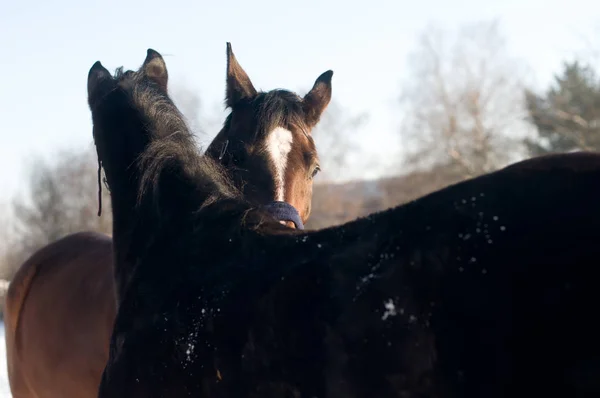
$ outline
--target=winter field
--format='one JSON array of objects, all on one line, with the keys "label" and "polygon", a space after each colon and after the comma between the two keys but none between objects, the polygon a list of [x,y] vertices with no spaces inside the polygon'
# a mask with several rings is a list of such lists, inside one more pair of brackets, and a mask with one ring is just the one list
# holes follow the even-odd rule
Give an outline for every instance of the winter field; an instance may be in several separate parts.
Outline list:
[{"label": "winter field", "polygon": [[6,356],[5,334],[4,323],[0,321],[0,398],[11,398],[10,390],[7,373]]}]

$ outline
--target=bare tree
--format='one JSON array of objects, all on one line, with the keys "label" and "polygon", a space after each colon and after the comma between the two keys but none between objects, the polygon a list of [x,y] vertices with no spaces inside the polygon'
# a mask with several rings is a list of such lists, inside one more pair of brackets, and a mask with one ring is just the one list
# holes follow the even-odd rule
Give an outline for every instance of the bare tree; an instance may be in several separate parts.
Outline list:
[{"label": "bare tree", "polygon": [[332,225],[341,220],[352,219],[359,215],[362,204],[362,193],[356,194],[356,192],[349,196],[340,186],[345,186],[333,183],[350,177],[357,165],[365,163],[365,159],[368,155],[361,150],[358,139],[358,133],[368,119],[368,115],[364,112],[356,114],[350,112],[341,106],[339,102],[332,100],[312,133],[319,155],[322,171],[317,177],[312,204],[312,216],[307,228],[318,228]]},{"label": "bare tree", "polygon": [[1,308],[3,308],[6,292],[8,286],[6,282],[13,278],[14,270],[13,260],[11,256],[13,246],[10,221],[8,206],[3,203],[0,206],[0,225],[2,225],[0,231],[0,319],[3,319],[3,312]]},{"label": "bare tree", "polygon": [[420,37],[417,50],[411,55],[410,72],[401,100],[406,110],[402,137],[411,140],[412,147],[408,159],[408,163],[430,166],[437,164],[455,164],[466,178],[489,172],[519,157],[522,146],[514,133],[523,134],[527,133],[522,79],[523,71],[518,62],[509,56],[503,36],[496,21],[466,25],[455,35],[439,29],[429,29]]},{"label": "bare tree", "polygon": [[14,229],[11,234],[12,246],[7,252],[9,267],[12,271],[28,256],[42,246],[71,233],[86,230],[92,230],[107,233],[112,232],[112,220],[109,191],[103,186],[102,207],[102,215],[98,218],[98,166],[94,149],[90,148],[82,153],[62,151],[55,157],[56,161],[51,164],[38,158],[31,169],[28,193],[14,199],[12,208],[14,215]]},{"label": "bare tree", "polygon": [[12,241],[14,238],[9,208],[8,204],[2,203],[0,206],[0,225],[3,225],[0,229],[0,279],[9,279],[11,275],[10,265],[11,261],[10,254],[13,243]]}]

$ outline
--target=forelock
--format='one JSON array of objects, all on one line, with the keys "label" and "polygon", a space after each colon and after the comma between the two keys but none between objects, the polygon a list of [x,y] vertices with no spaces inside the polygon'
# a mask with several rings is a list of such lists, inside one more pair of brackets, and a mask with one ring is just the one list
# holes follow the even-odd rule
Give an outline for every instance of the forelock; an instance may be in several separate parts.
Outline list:
[{"label": "forelock", "polygon": [[268,92],[259,94],[255,100],[257,103],[257,117],[258,123],[257,134],[265,134],[279,127],[289,128],[290,125],[301,129],[305,129],[304,113],[302,106],[302,99],[296,94],[286,90],[273,90]]}]

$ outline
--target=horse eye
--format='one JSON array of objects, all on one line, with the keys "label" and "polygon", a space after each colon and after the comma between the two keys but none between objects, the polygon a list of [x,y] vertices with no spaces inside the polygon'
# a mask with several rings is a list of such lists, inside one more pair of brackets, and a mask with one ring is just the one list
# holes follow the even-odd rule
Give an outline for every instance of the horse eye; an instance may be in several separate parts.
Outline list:
[{"label": "horse eye", "polygon": [[314,178],[321,170],[320,166],[317,165],[314,169],[312,174],[312,178]]},{"label": "horse eye", "polygon": [[233,163],[237,165],[238,165],[244,162],[246,157],[246,155],[244,151],[242,150],[240,151],[236,151],[233,155],[232,153]]}]

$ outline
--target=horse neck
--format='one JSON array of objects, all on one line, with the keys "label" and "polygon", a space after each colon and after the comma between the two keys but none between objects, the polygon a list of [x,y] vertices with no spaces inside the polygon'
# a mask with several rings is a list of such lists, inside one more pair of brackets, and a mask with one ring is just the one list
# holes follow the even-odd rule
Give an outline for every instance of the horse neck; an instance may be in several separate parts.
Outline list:
[{"label": "horse neck", "polygon": [[111,192],[113,203],[113,231],[116,258],[115,275],[117,282],[118,297],[122,297],[127,281],[139,259],[139,255],[147,252],[153,243],[167,239],[193,227],[194,221],[206,206],[234,196],[234,192],[228,184],[228,180],[213,160],[198,154],[191,136],[182,133],[170,135],[152,142],[129,169],[129,174],[121,171],[131,184],[120,184],[120,190]]}]

